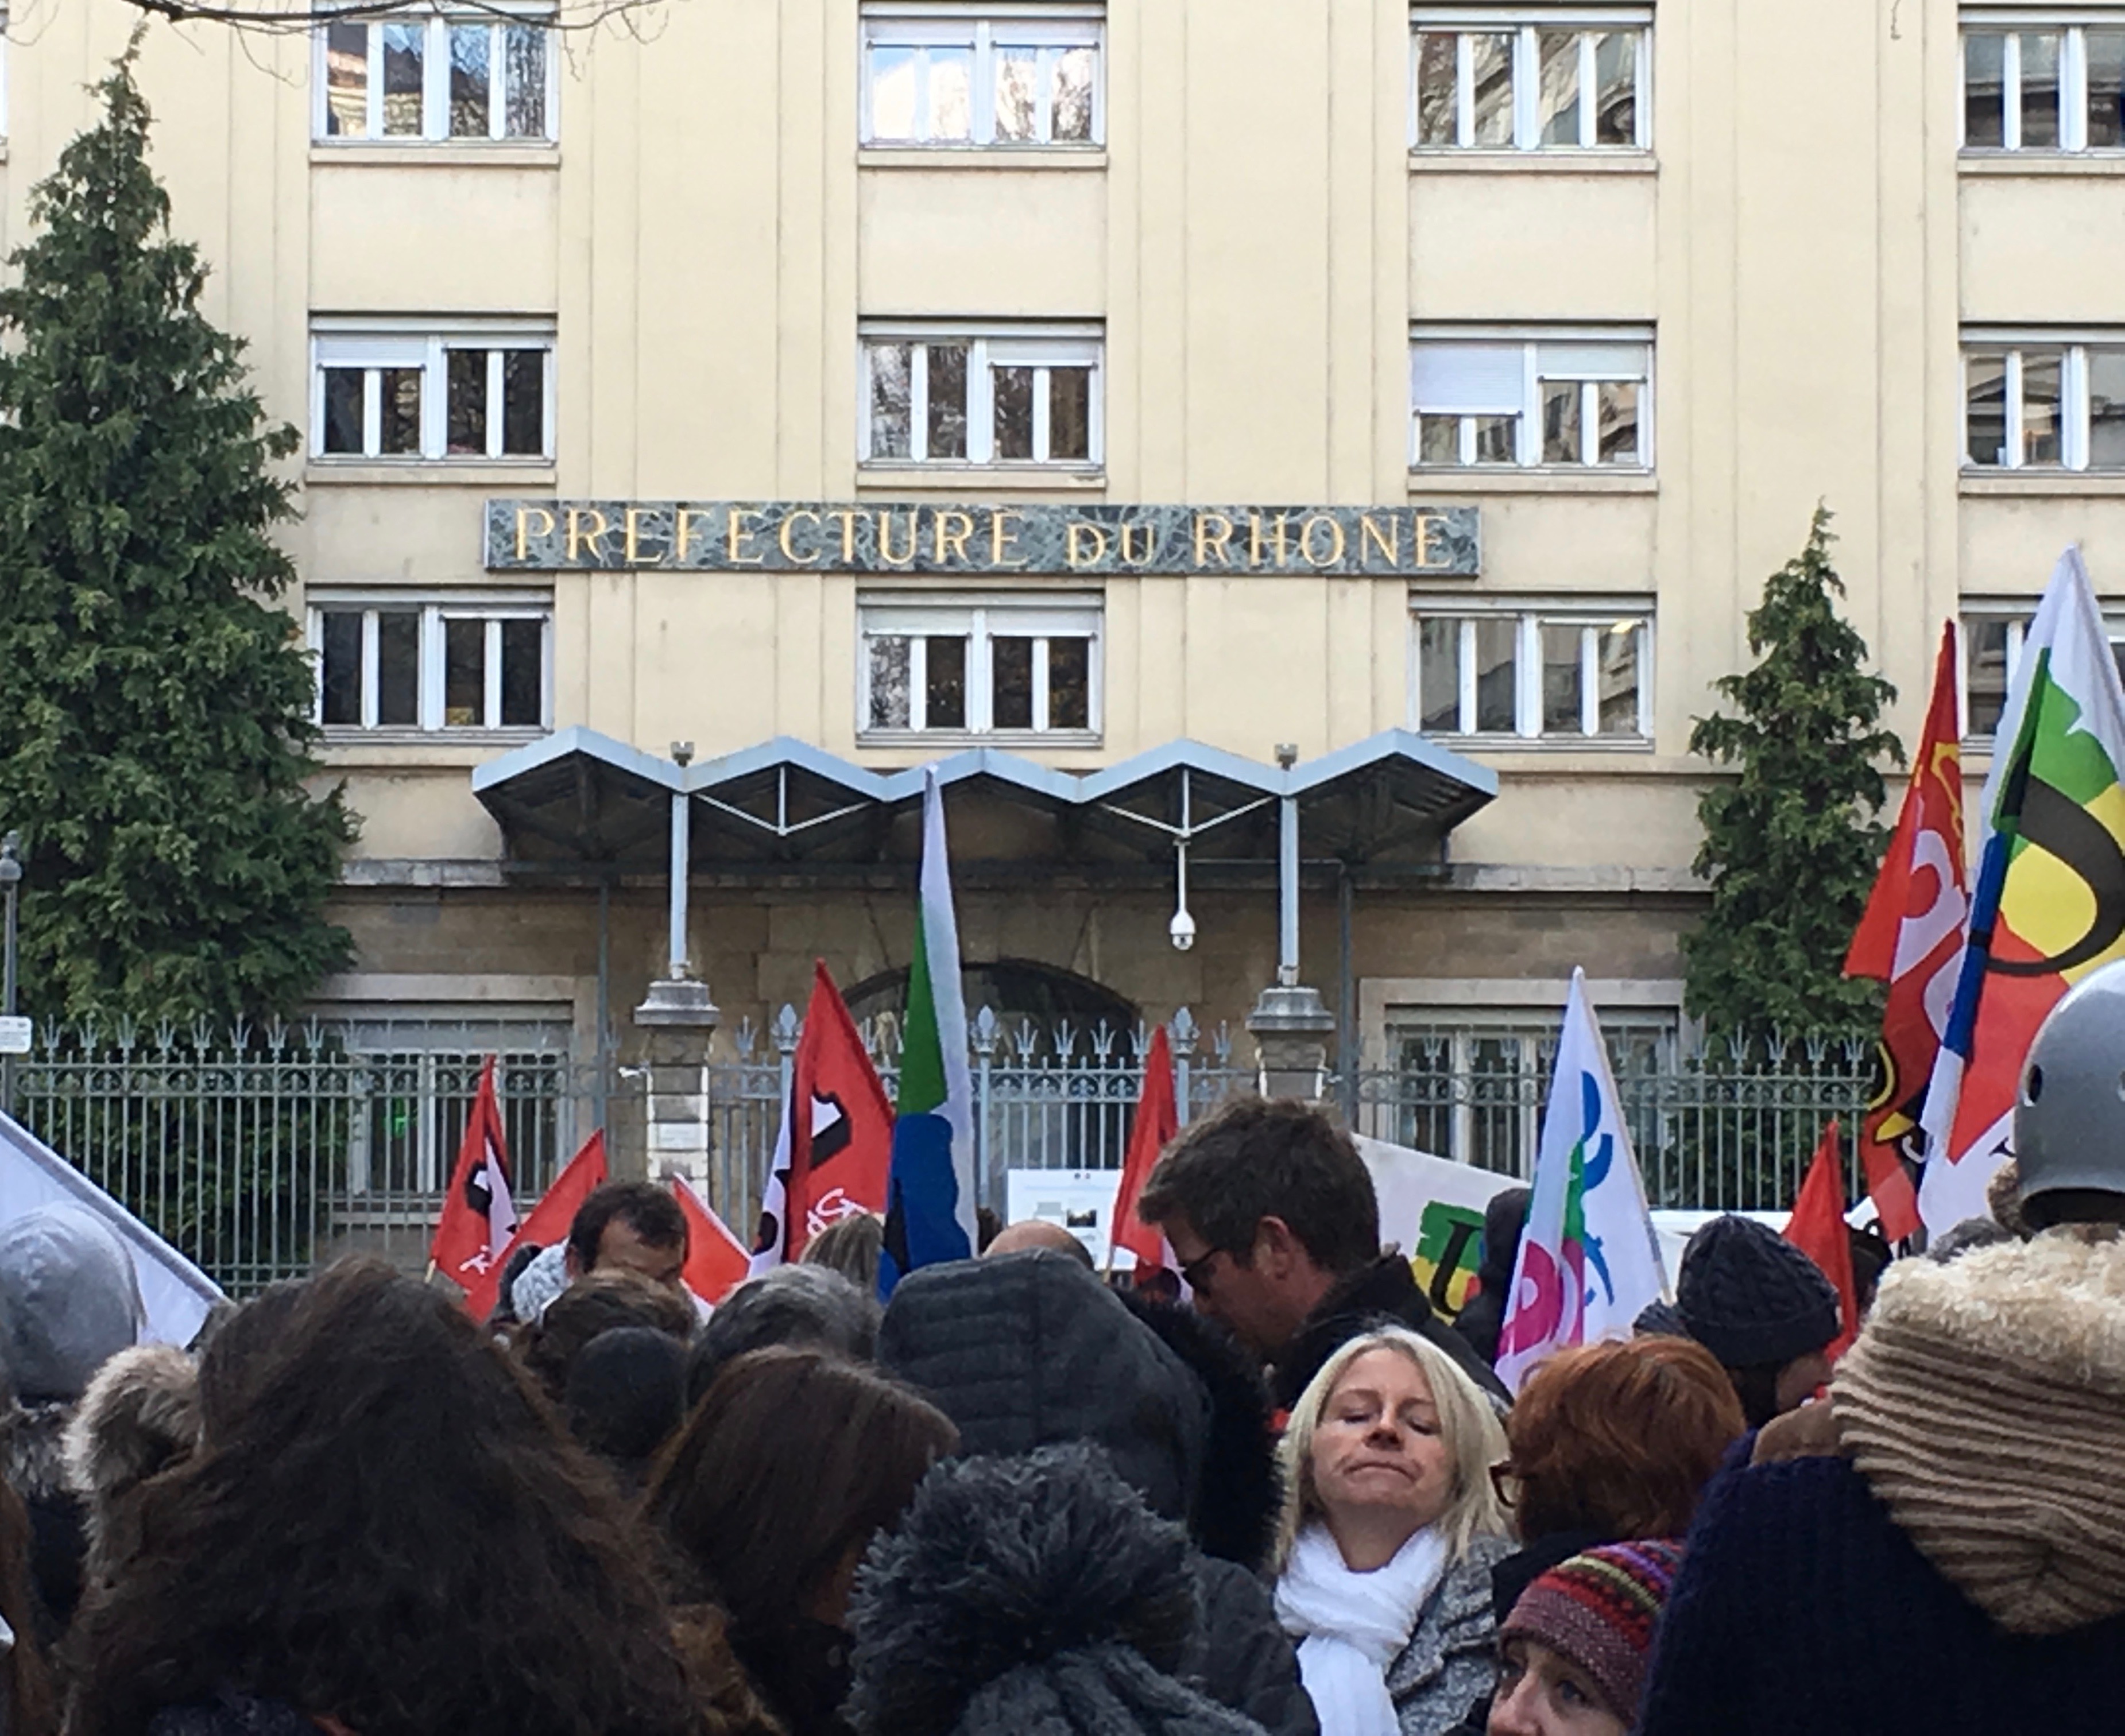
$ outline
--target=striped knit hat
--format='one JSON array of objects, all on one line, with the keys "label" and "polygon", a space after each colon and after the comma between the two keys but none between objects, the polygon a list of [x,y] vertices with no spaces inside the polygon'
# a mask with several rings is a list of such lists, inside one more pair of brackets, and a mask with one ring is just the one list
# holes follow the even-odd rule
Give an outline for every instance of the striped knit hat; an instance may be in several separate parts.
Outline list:
[{"label": "striped knit hat", "polygon": [[1646,1540],[1601,1546],[1573,1556],[1537,1578],[1517,1601],[1501,1631],[1501,1639],[1520,1635],[1549,1648],[1584,1670],[1608,1702],[1609,1710],[1628,1724],[1634,1722],[1652,1648],[1655,1625],[1669,1594],[1683,1552],[1680,1540]]}]

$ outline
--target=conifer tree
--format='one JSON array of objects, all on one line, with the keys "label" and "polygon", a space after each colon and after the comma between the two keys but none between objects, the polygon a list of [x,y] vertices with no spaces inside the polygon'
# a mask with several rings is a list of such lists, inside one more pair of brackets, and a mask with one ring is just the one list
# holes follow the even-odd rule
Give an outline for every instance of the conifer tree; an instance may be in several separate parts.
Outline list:
[{"label": "conifer tree", "polygon": [[273,604],[296,576],[272,531],[294,516],[291,487],[271,468],[297,448],[295,431],[266,421],[233,338],[215,329],[199,309],[206,275],[196,247],[172,236],[169,200],[147,164],[150,115],[134,81],[131,49],[97,89],[103,111],[30,196],[34,238],[10,257],[16,280],[0,293],[0,824],[21,831],[28,861],[21,916],[23,1004],[33,1014],[224,1019],[287,1009],[351,956],[350,938],[323,915],[352,825],[338,790],[313,797],[313,673],[289,615]]},{"label": "conifer tree", "polygon": [[1887,833],[1878,818],[1886,797],[1882,764],[1903,762],[1901,743],[1879,722],[1895,688],[1867,670],[1868,648],[1835,608],[1845,587],[1831,564],[1829,511],[1818,506],[1803,552],[1768,580],[1761,605],[1747,617],[1748,641],[1756,666],[1714,684],[1738,714],[1696,719],[1690,750],[1735,771],[1706,790],[1699,806],[1704,836],[1694,869],[1711,885],[1711,906],[1701,927],[1684,938],[1689,1009],[1714,1033],[1743,1036],[1871,1033],[1879,1016],[1878,985],[1844,978],[1841,963],[1878,865]]}]

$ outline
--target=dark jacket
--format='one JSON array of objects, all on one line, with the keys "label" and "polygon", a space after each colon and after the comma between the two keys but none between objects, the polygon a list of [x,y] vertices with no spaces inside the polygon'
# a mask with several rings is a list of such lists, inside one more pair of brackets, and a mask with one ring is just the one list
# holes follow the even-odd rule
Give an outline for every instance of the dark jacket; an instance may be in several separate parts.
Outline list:
[{"label": "dark jacket", "polygon": [[1186,1682],[1185,1657],[1202,1621],[1192,1564],[1200,1560],[1180,1526],[1157,1519],[1097,1449],[1080,1443],[1015,1457],[978,1456],[934,1468],[897,1533],[880,1536],[860,1575],[850,1614],[857,1645],[850,1718],[860,1736],[1261,1736],[1260,1727]]},{"label": "dark jacket", "polygon": [[315,1721],[281,1701],[262,1699],[229,1691],[213,1700],[163,1709],[156,1714],[148,1726],[148,1736],[320,1736],[320,1727]]},{"label": "dark jacket", "polygon": [[[959,1428],[963,1454],[1014,1456],[1063,1442],[1090,1442],[1102,1447],[1121,1476],[1161,1517],[1184,1521],[1196,1512],[1210,1448],[1212,1403],[1201,1380],[1087,1269],[1067,1256],[1045,1250],[925,1268],[901,1282],[886,1312],[877,1345],[880,1367],[931,1397]],[[1318,1723],[1299,1680],[1295,1654],[1276,1622],[1267,1587],[1237,1564],[1190,1550],[1188,1565],[1209,1621],[1190,1638],[1181,1662],[1182,1677],[1278,1736],[1316,1736]]]},{"label": "dark jacket", "polygon": [[1271,1386],[1278,1406],[1291,1410],[1312,1377],[1342,1344],[1382,1323],[1406,1326],[1443,1349],[1501,1407],[1510,1404],[1510,1395],[1493,1371],[1452,1327],[1439,1319],[1417,1284],[1408,1262],[1398,1254],[1388,1254],[1340,1282],[1313,1311],[1274,1363]]}]

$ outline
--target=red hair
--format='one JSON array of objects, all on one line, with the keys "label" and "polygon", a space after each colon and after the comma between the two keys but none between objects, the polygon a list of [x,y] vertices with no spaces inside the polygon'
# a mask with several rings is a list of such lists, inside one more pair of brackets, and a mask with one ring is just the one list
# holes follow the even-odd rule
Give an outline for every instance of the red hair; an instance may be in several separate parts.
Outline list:
[{"label": "red hair", "polygon": [[1584,1530],[1619,1539],[1681,1536],[1687,1531],[1703,1489],[1747,1423],[1730,1380],[1712,1353],[1692,1341],[1666,1335],[1568,1348],[1550,1357],[1532,1374],[1506,1422],[1513,1475],[1518,1485],[1514,1515],[1523,1539]]}]

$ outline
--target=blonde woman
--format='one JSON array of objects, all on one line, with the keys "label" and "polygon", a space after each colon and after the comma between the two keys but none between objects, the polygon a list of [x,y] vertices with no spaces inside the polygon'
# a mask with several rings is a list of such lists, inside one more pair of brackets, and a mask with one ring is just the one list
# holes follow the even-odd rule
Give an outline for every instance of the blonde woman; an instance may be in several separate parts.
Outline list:
[{"label": "blonde woman", "polygon": [[1495,1674],[1490,1567],[1512,1547],[1489,1470],[1507,1456],[1504,1432],[1484,1394],[1437,1347],[1404,1328],[1381,1328],[1348,1342],[1322,1367],[1299,1399],[1281,1447],[1288,1493],[1279,1539],[1277,1611],[1297,1644],[1303,1678],[1317,1711],[1323,1736],[1441,1736],[1492,1687]]}]

